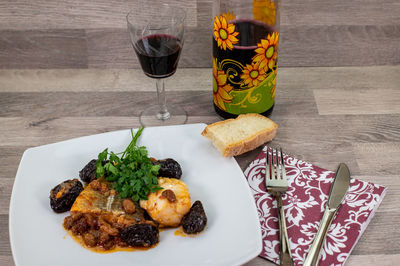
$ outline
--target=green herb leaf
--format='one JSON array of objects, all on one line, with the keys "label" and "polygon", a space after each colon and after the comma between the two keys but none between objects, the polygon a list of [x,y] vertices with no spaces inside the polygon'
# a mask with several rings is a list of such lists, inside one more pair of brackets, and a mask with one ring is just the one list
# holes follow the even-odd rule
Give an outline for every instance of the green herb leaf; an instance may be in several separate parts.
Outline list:
[{"label": "green herb leaf", "polygon": [[[136,201],[142,199],[146,200],[149,192],[155,192],[161,189],[158,185],[157,175],[161,165],[153,165],[148,155],[146,147],[142,146],[137,146],[138,140],[144,129],[142,126],[135,134],[131,128],[131,132],[132,140],[126,148],[124,152],[118,153],[111,152],[109,153],[107,149],[100,153],[96,165],[96,175],[99,177],[106,175],[106,180],[114,183],[114,189],[120,193],[120,197],[123,198],[129,197]],[[109,161],[103,167],[102,163],[109,157]]]},{"label": "green herb leaf", "polygon": [[114,175],[118,175],[119,173],[119,171],[113,164],[109,163],[106,165],[106,170]]},{"label": "green herb leaf", "polygon": [[105,150],[98,155],[98,159],[97,163],[101,162],[100,163],[106,160],[108,155],[108,148],[105,149]]},{"label": "green herb leaf", "polygon": [[96,176],[99,177],[103,177],[105,173],[105,170],[102,164],[102,162],[106,160],[107,159],[108,149],[106,149],[98,155],[98,158],[96,162]]}]

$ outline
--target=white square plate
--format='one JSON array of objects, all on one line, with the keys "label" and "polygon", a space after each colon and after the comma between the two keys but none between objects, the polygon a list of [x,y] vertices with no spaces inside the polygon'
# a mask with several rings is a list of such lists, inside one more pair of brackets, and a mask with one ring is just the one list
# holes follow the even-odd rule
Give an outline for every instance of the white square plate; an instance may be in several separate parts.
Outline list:
[{"label": "white square plate", "polygon": [[173,158],[180,163],[183,171],[182,180],[188,185],[192,201],[201,200],[208,218],[208,225],[204,232],[194,237],[185,237],[174,235],[175,229],[164,230],[160,234],[160,243],[155,247],[146,251],[124,252],[117,252],[105,254],[95,253],[84,248],[72,240],[62,227],[63,219],[70,213],[55,214],[49,206],[49,193],[52,188],[66,179],[79,178],[78,173],[91,159],[97,158],[98,153],[108,147],[109,151],[120,152],[129,144],[131,137],[129,130],[117,131],[69,140],[26,150],[21,160],[13,188],[10,206],[10,240],[15,263],[19,266],[74,265],[74,266],[103,265],[240,265],[250,260],[261,252],[262,242],[259,220],[253,196],[241,169],[233,158],[223,158],[207,139],[200,135],[206,124],[191,124],[191,125],[145,128],[138,143],[147,147],[150,156],[160,159],[165,158]]}]

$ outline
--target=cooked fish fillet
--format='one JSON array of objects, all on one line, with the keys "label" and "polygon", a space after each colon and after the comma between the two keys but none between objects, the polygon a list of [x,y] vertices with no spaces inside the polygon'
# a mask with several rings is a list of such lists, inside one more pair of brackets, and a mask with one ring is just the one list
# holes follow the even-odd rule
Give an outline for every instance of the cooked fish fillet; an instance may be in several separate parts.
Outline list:
[{"label": "cooked fish fillet", "polygon": [[76,199],[71,209],[71,213],[83,213],[100,214],[109,213],[117,217],[123,216],[130,220],[138,222],[144,221],[143,217],[144,213],[143,209],[135,202],[135,212],[130,214],[126,212],[123,206],[123,201],[115,191],[110,188],[112,185],[104,181],[94,180],[82,191]]},{"label": "cooked fish fillet", "polygon": [[128,246],[137,247],[150,247],[159,242],[159,232],[158,227],[153,221],[144,219],[144,210],[130,199],[121,199],[118,193],[113,189],[111,184],[102,180],[94,180],[82,191],[76,199],[71,209],[71,215],[66,217],[63,224],[64,228],[81,239],[84,246],[89,247],[97,247],[103,250],[110,250],[116,247],[124,247]]}]

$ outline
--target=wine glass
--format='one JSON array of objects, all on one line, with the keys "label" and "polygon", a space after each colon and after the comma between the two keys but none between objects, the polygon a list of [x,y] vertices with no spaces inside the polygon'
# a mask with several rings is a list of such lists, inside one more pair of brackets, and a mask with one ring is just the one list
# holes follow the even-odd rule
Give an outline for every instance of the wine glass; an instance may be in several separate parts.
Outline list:
[{"label": "wine glass", "polygon": [[152,1],[135,1],[136,7],[127,14],[126,19],[131,42],[143,71],[148,77],[156,79],[156,83],[158,104],[149,107],[142,111],[139,118],[140,122],[143,126],[154,126],[180,124],[186,123],[187,119],[187,113],[182,107],[166,105],[166,96],[165,92],[164,79],[173,75],[176,71],[183,44],[184,26],[186,14],[184,9]]}]

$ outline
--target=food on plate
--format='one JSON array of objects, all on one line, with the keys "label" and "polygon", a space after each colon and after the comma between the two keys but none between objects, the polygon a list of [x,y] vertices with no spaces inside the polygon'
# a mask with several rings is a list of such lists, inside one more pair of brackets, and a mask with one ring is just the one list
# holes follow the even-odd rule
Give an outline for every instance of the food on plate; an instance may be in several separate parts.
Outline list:
[{"label": "food on plate", "polygon": [[176,227],[183,225],[184,231],[189,234],[198,233],[204,229],[207,219],[202,204],[198,201],[191,207],[190,193],[185,183],[181,181],[182,169],[178,162],[171,158],[160,160],[148,157],[147,148],[137,146],[137,141],[143,130],[141,127],[134,136],[132,131],[132,140],[124,152],[118,153],[110,152],[106,149],[98,155],[97,159],[91,160],[79,173],[80,177],[86,184],[84,189],[79,179],[65,181],[51,190],[50,196],[52,208],[57,212],[70,210],[70,215],[65,218],[63,225],[72,237],[85,247],[95,251],[113,251],[133,247],[154,247],[159,241],[159,227]]},{"label": "food on plate", "polygon": [[121,233],[121,239],[126,243],[131,246],[139,246],[148,247],[158,243],[159,239],[159,232],[157,227],[153,225],[149,224],[136,224],[125,228]]},{"label": "food on plate", "polygon": [[[79,175],[82,181],[88,183],[89,183],[95,179],[97,178],[96,175],[96,169],[97,159],[94,159],[85,165],[85,166],[80,172],[79,170]],[[103,160],[102,165],[104,165],[109,161],[104,161]]]},{"label": "food on plate", "polygon": [[96,175],[96,165],[97,159],[94,159],[85,165],[85,167],[80,171],[79,172],[79,176],[83,182],[85,182],[89,183],[95,179],[97,178]]},{"label": "food on plate", "polygon": [[234,156],[242,154],[248,151],[252,150],[265,143],[272,140],[275,136],[277,131],[278,125],[268,118],[258,114],[243,114],[234,119],[229,119],[211,124],[206,127],[201,134],[211,140],[216,148],[226,157]]},{"label": "food on plate", "polygon": [[182,218],[190,209],[191,203],[189,191],[185,183],[180,180],[173,178],[159,178],[159,185],[163,189],[150,193],[147,200],[140,200],[140,205],[151,217],[155,221],[159,223],[161,227],[175,227],[180,225]]},{"label": "food on plate", "polygon": [[207,223],[207,217],[201,202],[200,201],[196,201],[193,205],[188,213],[183,217],[182,222],[182,227],[184,232],[188,234],[194,234],[203,231]]},{"label": "food on plate", "polygon": [[50,192],[50,206],[56,213],[60,213],[65,212],[70,210],[75,200],[83,189],[82,183],[77,179],[67,180],[54,187]]},{"label": "food on plate", "polygon": [[166,158],[168,159],[160,160],[154,160],[152,161],[154,165],[160,165],[160,168],[158,172],[158,176],[160,177],[164,177],[180,179],[182,175],[182,172],[180,164],[178,162],[171,158]]},{"label": "food on plate", "polygon": [[80,194],[76,199],[71,209],[71,215],[66,217],[64,221],[64,228],[72,233],[72,235],[82,239],[85,245],[89,247],[98,247],[107,250],[117,247],[124,247],[128,246],[139,247],[148,247],[158,243],[158,229],[156,223],[145,218],[144,212],[137,203],[135,207],[129,207],[129,212],[124,202],[127,199],[121,199],[118,193],[112,188],[112,184],[102,179],[96,179],[89,184]]},{"label": "food on plate", "polygon": [[[148,154],[146,147],[142,146],[138,148],[137,142],[144,128],[142,126],[135,135],[131,132],[132,136],[132,140],[120,157],[113,152],[108,152],[108,149],[106,149],[98,155],[98,158],[96,164],[96,177],[105,177],[106,180],[113,183],[113,188],[120,193],[120,198],[130,198],[134,201],[137,201],[141,199],[147,199],[147,195],[151,192],[155,192],[161,189],[158,185],[158,180],[157,176],[161,165],[154,165]],[[107,163],[103,164],[104,160]]]}]

